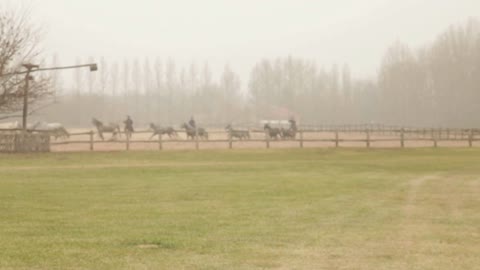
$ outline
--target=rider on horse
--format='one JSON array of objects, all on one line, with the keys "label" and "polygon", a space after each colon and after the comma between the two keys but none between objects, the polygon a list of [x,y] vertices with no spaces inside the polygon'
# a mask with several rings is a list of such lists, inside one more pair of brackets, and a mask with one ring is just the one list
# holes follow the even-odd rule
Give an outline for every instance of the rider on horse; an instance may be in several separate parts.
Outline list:
[{"label": "rider on horse", "polygon": [[293,130],[297,130],[296,120],[292,117],[287,121],[290,123],[290,129]]},{"label": "rider on horse", "polygon": [[129,117],[131,116],[127,116],[127,118],[124,122],[125,126],[125,130],[130,132],[131,133],[135,132],[134,131],[133,126],[133,120]]},{"label": "rider on horse", "polygon": [[196,128],[196,124],[193,115],[189,121],[189,124],[192,128]]}]

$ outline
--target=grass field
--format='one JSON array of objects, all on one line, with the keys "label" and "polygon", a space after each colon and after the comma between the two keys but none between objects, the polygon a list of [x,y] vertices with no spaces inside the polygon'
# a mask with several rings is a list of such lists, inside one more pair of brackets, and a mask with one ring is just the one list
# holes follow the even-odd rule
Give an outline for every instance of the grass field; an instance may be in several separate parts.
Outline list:
[{"label": "grass field", "polygon": [[44,155],[0,155],[0,269],[437,269],[479,269],[480,259],[480,149],[415,149],[401,150],[291,149],[287,150],[224,150],[102,153],[55,153]]}]

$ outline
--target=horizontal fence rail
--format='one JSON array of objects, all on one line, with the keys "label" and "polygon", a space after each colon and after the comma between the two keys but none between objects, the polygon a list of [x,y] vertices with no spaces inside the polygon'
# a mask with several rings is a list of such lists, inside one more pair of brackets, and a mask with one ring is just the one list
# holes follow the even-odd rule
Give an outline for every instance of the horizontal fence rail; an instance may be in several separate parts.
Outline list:
[{"label": "horizontal fence rail", "polygon": [[[210,137],[217,137],[212,139],[204,140],[197,137],[192,140],[176,138],[169,139],[166,135],[160,136],[156,136],[152,139],[130,139],[124,136],[115,140],[98,140],[95,131],[85,132],[71,133],[69,137],[82,136],[88,135],[89,140],[71,140],[59,142],[50,142],[53,146],[57,145],[74,144],[88,144],[91,151],[95,150],[95,145],[104,143],[111,144],[123,144],[128,151],[134,144],[147,144],[156,145],[159,150],[163,150],[165,145],[175,143],[194,145],[195,149],[200,149],[201,144],[210,143],[224,143],[226,148],[232,149],[236,143],[263,143],[265,148],[271,148],[275,143],[282,142],[291,142],[296,143],[301,149],[308,143],[330,143],[332,147],[340,147],[346,143],[360,143],[365,147],[372,147],[375,143],[386,142],[393,142],[398,147],[406,147],[409,142],[430,142],[432,147],[438,147],[439,142],[464,142],[466,146],[473,147],[473,143],[480,140],[476,136],[480,134],[480,129],[452,129],[420,128],[403,128],[395,126],[375,126],[377,127],[356,125],[357,126],[345,126],[340,128],[336,126],[323,126],[319,127],[309,126],[303,126],[297,132],[295,138],[286,140],[269,138],[263,129],[257,128],[248,129],[251,135],[257,138],[243,139],[237,139],[230,136],[228,132],[219,129],[215,130],[208,130]],[[145,130],[133,132],[133,138],[142,134],[152,134],[152,131]],[[184,130],[176,130],[177,133],[186,137]],[[313,138],[315,134],[324,133],[324,136]],[[356,134],[358,137],[350,139],[349,134]],[[325,133],[330,133],[325,137]]]},{"label": "horizontal fence rail", "polygon": [[[265,130],[257,127],[242,128],[237,130],[249,131],[251,136],[247,139],[240,139],[232,137],[229,132],[221,128],[207,130],[209,137],[208,141],[197,137],[187,140],[185,130],[176,130],[178,137],[169,138],[167,135],[150,137],[154,133],[150,130],[140,130],[133,133],[131,138],[126,137],[123,132],[115,139],[100,140],[96,131],[69,132],[69,139],[57,140],[52,138],[48,143],[53,147],[64,147],[70,145],[86,145],[77,151],[96,151],[98,147],[107,145],[116,146],[121,145],[120,149],[129,150],[134,146],[142,144],[154,149],[163,150],[167,144],[177,144],[198,149],[205,144],[225,144],[225,148],[231,149],[240,143],[250,143],[261,144],[266,148],[274,147],[278,143],[289,143],[287,147],[298,147],[302,148],[317,143],[328,144],[314,147],[373,147],[381,143],[390,143],[389,147],[416,147],[411,143],[425,143],[432,147],[438,147],[444,142],[450,142],[460,144],[466,147],[473,147],[475,142],[480,141],[480,129],[421,128],[381,125],[345,125],[341,126],[325,125],[320,126],[310,125],[301,125],[297,131],[294,138],[284,139],[269,138]],[[14,134],[26,131],[19,129],[0,129],[0,135],[4,134],[4,139],[0,141],[0,149],[12,149],[12,146],[6,145],[12,140],[5,134]],[[27,130],[28,133],[48,134],[48,131]],[[112,133],[104,133],[108,137]],[[357,145],[347,145],[352,143]]]}]

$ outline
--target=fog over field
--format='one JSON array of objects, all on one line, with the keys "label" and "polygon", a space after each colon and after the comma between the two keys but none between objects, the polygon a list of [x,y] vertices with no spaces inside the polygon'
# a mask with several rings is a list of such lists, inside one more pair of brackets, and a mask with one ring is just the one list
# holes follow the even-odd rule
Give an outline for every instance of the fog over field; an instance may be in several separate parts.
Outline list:
[{"label": "fog over field", "polygon": [[92,73],[87,70],[50,72],[55,96],[40,103],[44,104],[56,103],[32,115],[32,119],[63,123],[67,126],[87,127],[94,116],[106,121],[119,121],[130,115],[140,126],[152,122],[167,125],[178,125],[194,116],[198,123],[222,126],[229,123],[239,126],[265,119],[287,119],[293,117],[301,124],[343,124],[376,123],[428,127],[480,127],[480,83],[480,2],[473,0],[449,1],[444,0],[406,1],[386,0],[294,1],[280,0],[252,1],[224,1],[216,0],[194,1],[116,1],[112,0],[94,1],[34,0],[16,1],[0,0],[0,8],[28,9],[30,22],[40,29],[42,54],[35,60],[43,67],[91,63],[98,63],[99,71]]},{"label": "fog over field", "polygon": [[480,269],[480,109],[480,0],[19,0],[0,0],[0,270],[7,269],[323,269],[436,269]]}]

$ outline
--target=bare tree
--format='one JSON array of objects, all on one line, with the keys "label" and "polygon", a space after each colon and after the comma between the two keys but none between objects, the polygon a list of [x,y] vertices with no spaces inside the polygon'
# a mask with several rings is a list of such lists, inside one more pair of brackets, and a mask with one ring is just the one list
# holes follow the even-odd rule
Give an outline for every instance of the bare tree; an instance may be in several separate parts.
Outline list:
[{"label": "bare tree", "polygon": [[110,74],[109,79],[110,95],[106,95],[111,97],[108,98],[110,99],[109,103],[111,103],[110,117],[115,116],[118,114],[119,110],[119,104],[117,94],[118,96],[119,79],[120,81],[119,74],[119,66],[118,62],[114,62],[110,67]]},{"label": "bare tree", "polygon": [[100,62],[100,72],[99,77],[100,75],[100,79],[99,83],[100,83],[101,96],[103,96],[107,93],[105,91],[108,86],[108,76],[109,78],[108,71],[108,65],[104,57],[101,57]]},{"label": "bare tree", "polygon": [[131,76],[133,85],[134,97],[134,114],[138,117],[140,113],[140,110],[144,110],[141,107],[140,109],[139,98],[141,94],[142,82],[142,72],[138,58],[133,61],[133,66],[131,72]]},{"label": "bare tree", "polygon": [[111,81],[110,85],[111,91],[111,96],[114,97],[118,94],[118,90],[119,78],[119,66],[117,62],[116,62],[111,66],[110,81]]},{"label": "bare tree", "polygon": [[162,105],[163,97],[164,76],[163,67],[162,63],[159,58],[156,58],[155,61],[153,69],[154,71],[155,88],[156,92],[157,99],[155,100],[156,114],[156,119],[161,119],[162,115],[162,108],[165,107],[160,105]]},{"label": "bare tree", "polygon": [[220,80],[220,87],[223,93],[223,105],[224,119],[223,119],[225,123],[231,122],[234,114],[233,113],[235,109],[235,101],[239,99],[240,84],[240,80],[237,74],[234,73],[228,65],[226,65]]},{"label": "bare tree", "polygon": [[[74,79],[75,91],[78,97],[82,92],[84,83],[83,73],[82,75],[82,69],[75,69],[74,72]],[[81,61],[77,57],[76,61],[76,65],[80,65]]]},{"label": "bare tree", "polygon": [[[49,75],[51,79],[51,82],[52,90],[54,93],[54,102],[56,102],[59,95],[61,96],[62,93],[60,92],[62,87],[62,81],[59,72],[55,70],[52,70]],[[56,67],[54,66],[59,66],[58,54],[54,54],[54,57],[53,55],[51,66]]]},{"label": "bare tree", "polygon": [[[95,72],[89,72],[87,76],[87,81],[89,94],[90,96],[94,94],[96,83],[96,76]],[[94,62],[94,58],[93,57],[89,57],[88,62],[92,63]]]},{"label": "bare tree", "polygon": [[143,83],[144,89],[143,102],[145,106],[145,115],[144,117],[149,121],[151,120],[152,116],[152,85],[153,85],[151,73],[151,69],[150,62],[148,58],[145,58],[143,66],[143,70],[144,84]]},{"label": "bare tree", "polygon": [[165,82],[167,93],[167,117],[168,121],[171,121],[173,116],[173,107],[174,109],[173,102],[175,89],[177,85],[176,67],[175,63],[172,59],[168,59],[166,66],[165,77]]},{"label": "bare tree", "polygon": [[[29,15],[27,11],[23,10],[6,10],[4,9],[0,11],[0,112],[1,118],[7,118],[21,109],[24,101],[26,79],[31,80],[27,102],[33,103],[51,94],[49,87],[49,82],[48,77],[44,75],[38,77],[33,80],[33,76],[28,76],[16,74],[22,71],[22,65],[28,63],[33,63],[39,57],[39,46],[40,38],[38,34],[40,29],[35,28],[28,19]],[[36,109],[26,112],[32,114]]]}]

